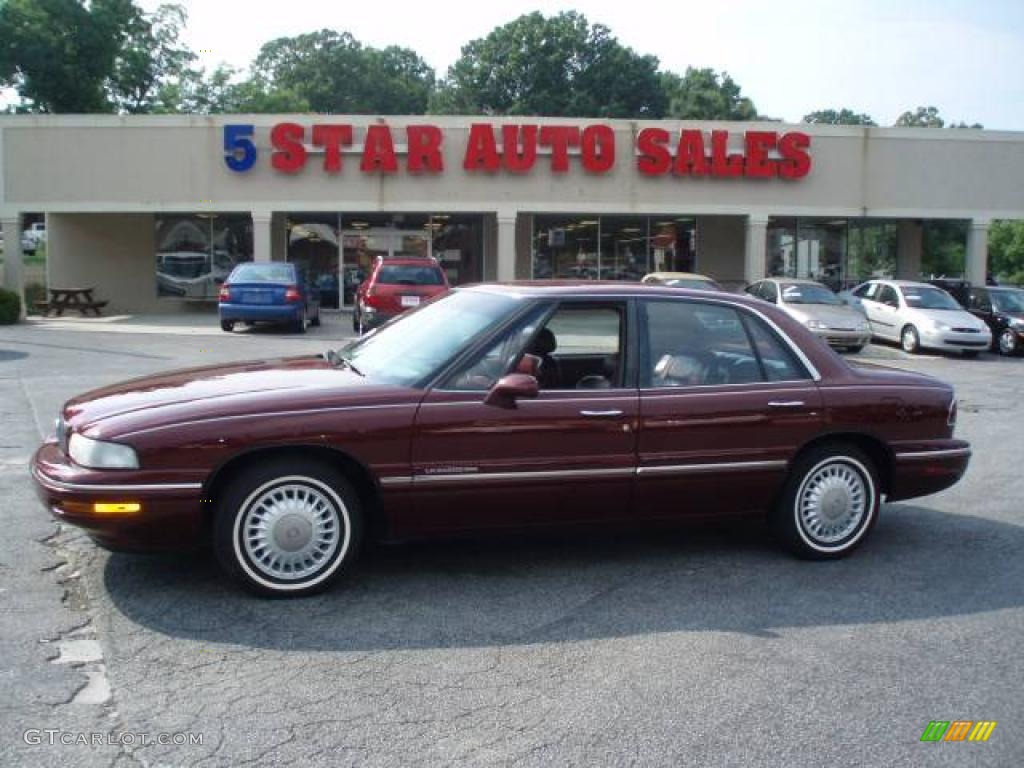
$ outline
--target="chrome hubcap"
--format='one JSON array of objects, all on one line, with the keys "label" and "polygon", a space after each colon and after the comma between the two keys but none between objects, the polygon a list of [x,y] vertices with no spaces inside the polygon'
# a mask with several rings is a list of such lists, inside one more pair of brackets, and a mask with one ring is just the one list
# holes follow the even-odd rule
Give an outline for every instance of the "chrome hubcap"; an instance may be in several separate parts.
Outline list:
[{"label": "chrome hubcap", "polygon": [[833,544],[846,538],[856,530],[866,515],[868,500],[868,490],[862,475],[852,467],[842,462],[831,462],[820,466],[806,478],[797,499],[799,520],[806,533],[820,544]]},{"label": "chrome hubcap", "polygon": [[1005,354],[1010,354],[1015,351],[1016,339],[1012,332],[1006,331],[1000,336],[1000,343],[1001,351]]},{"label": "chrome hubcap", "polygon": [[250,504],[243,517],[242,538],[246,553],[254,566],[264,574],[281,580],[294,581],[303,579],[320,570],[332,557],[338,548],[341,537],[338,511],[330,498],[317,488],[299,483],[289,483],[274,487],[262,493]]},{"label": "chrome hubcap", "polygon": [[903,335],[903,346],[905,350],[912,351],[916,346],[916,339],[913,331],[908,329]]}]

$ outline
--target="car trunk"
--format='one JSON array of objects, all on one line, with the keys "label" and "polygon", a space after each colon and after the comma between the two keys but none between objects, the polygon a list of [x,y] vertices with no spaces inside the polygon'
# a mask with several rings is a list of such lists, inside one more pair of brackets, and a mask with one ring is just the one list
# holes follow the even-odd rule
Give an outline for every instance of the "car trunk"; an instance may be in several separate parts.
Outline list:
[{"label": "car trunk", "polygon": [[241,304],[279,305],[285,303],[286,286],[278,284],[270,284],[257,282],[247,283],[231,283],[228,287],[230,291],[230,303]]}]

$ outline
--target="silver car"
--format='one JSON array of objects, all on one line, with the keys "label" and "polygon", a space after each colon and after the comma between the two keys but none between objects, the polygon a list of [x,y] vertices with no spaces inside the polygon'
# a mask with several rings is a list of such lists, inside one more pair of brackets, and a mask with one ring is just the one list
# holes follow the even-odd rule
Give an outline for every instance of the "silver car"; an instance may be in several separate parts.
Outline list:
[{"label": "silver car", "polygon": [[775,304],[833,347],[858,352],[871,340],[871,330],[863,314],[847,305],[829,288],[812,280],[783,278],[773,278],[754,283],[746,288],[747,293]]},{"label": "silver car", "polygon": [[985,323],[962,308],[949,293],[930,284],[903,280],[869,280],[850,291],[848,301],[863,311],[871,326],[872,334],[876,337],[900,343],[905,352],[914,353],[923,348],[960,352],[965,356],[973,357],[991,345],[991,331]]}]

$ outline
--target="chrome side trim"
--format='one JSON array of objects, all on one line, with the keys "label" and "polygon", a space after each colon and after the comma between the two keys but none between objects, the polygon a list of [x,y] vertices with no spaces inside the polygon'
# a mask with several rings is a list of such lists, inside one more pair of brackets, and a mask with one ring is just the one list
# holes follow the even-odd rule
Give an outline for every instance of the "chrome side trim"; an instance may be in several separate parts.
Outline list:
[{"label": "chrome side trim", "polygon": [[463,483],[469,482],[508,481],[518,481],[548,479],[565,479],[585,477],[612,477],[633,475],[636,471],[635,467],[622,467],[618,468],[566,470],[558,471],[535,471],[459,474],[428,475],[422,474],[414,476],[413,481],[415,485],[452,482]]},{"label": "chrome side trim", "polygon": [[787,462],[782,460],[731,462],[696,464],[641,466],[636,469],[637,475],[678,475],[756,470],[781,469],[786,467]]},{"label": "chrome side trim", "polygon": [[926,451],[919,451],[896,453],[895,458],[901,461],[918,460],[922,460],[934,458],[950,458],[955,457],[970,456],[973,451],[969,448],[957,448],[955,449],[942,449]]},{"label": "chrome side trim", "polygon": [[33,468],[33,476],[40,484],[49,488],[65,491],[103,492],[111,491],[116,492],[176,491],[193,491],[202,489],[202,483],[133,484],[97,484],[69,483],[51,478]]},{"label": "chrome side trim", "polygon": [[381,486],[390,486],[407,485],[412,484],[413,480],[412,476],[392,476],[380,478],[379,482]]}]

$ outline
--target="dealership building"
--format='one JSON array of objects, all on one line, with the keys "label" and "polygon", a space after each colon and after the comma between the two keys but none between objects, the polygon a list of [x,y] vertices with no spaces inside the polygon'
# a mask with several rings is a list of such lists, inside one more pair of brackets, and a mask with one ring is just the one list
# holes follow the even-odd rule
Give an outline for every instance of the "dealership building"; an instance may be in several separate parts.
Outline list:
[{"label": "dealership building", "polygon": [[961,221],[965,235],[964,277],[979,283],[987,278],[987,233],[992,219],[1024,219],[1024,133],[966,130],[671,121],[418,116],[386,117],[315,115],[114,116],[0,116],[0,221],[4,236],[4,285],[21,290],[27,273],[20,235],[30,221],[46,218],[46,280],[51,287],[93,287],[113,312],[171,312],[208,303],[237,262],[290,260],[303,264],[326,306],[349,307],[356,287],[376,257],[431,255],[440,261],[453,283],[522,279],[638,279],[650,270],[697,271],[735,288],[768,275],[811,277],[836,288],[873,276],[930,277],[922,232],[932,221]]}]

